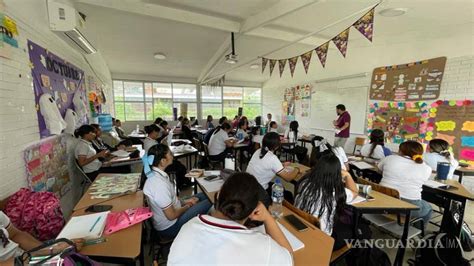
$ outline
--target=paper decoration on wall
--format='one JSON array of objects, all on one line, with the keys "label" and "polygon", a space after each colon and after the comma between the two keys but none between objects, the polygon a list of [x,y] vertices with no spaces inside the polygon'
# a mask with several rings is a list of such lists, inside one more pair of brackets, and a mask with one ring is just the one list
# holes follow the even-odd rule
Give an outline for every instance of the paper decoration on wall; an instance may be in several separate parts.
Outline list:
[{"label": "paper decoration on wall", "polygon": [[373,8],[355,23],[353,25],[357,30],[369,40],[372,41],[373,33],[373,29],[374,13],[375,9]]},{"label": "paper decoration on wall", "polygon": [[429,114],[427,102],[410,102],[406,103],[400,102],[375,102],[370,105],[368,117],[368,130],[369,134],[373,129],[380,129],[387,133],[386,138],[388,142],[399,143],[409,139],[418,140],[424,139],[427,133],[427,121]]},{"label": "paper decoration on wall", "polygon": [[270,76],[271,76],[274,69],[275,65],[277,61],[278,60],[270,60],[270,67],[269,65],[270,69]]},{"label": "paper decoration on wall", "polygon": [[287,59],[280,59],[282,60],[278,60],[279,66],[279,71],[280,77],[281,77],[285,67]]},{"label": "paper decoration on wall", "polygon": [[432,58],[434,59],[425,60],[407,64],[375,68],[373,72],[370,90],[370,99],[376,100],[399,101],[408,101],[431,100],[437,99],[439,96],[442,79],[446,62],[446,57]]},{"label": "paper decoration on wall", "polygon": [[284,97],[282,105],[282,112],[283,110],[282,117],[282,124],[285,125],[289,122],[294,120],[295,114],[295,89],[296,88],[292,87],[290,88],[286,88],[285,90]]},{"label": "paper decoration on wall", "polygon": [[40,112],[43,117],[45,125],[50,134],[57,135],[61,133],[63,129],[65,129],[67,124],[63,119],[59,111],[57,103],[55,99],[48,93],[45,93],[40,96],[39,102]]},{"label": "paper decoration on wall", "polygon": [[338,49],[344,57],[346,57],[348,41],[349,36],[349,32],[350,28],[347,29],[340,33],[332,39],[333,42]]},{"label": "paper decoration on wall", "polygon": [[[355,22],[351,26],[338,34],[332,39],[327,41],[321,45],[311,50],[297,56],[293,56],[289,58],[283,59],[271,59],[262,57],[262,74],[264,70],[267,61],[270,61],[270,77],[273,71],[272,64],[273,61],[273,67],[277,61],[286,60],[300,56],[306,73],[306,75],[308,70],[311,59],[311,55],[314,49],[317,53],[321,63],[324,68],[325,66],[329,42],[332,41],[344,57],[346,56],[348,44],[349,32],[351,27],[354,26],[361,33],[372,42],[373,35],[373,31],[374,11],[377,4],[371,10],[366,13]],[[280,68],[280,76],[281,78],[282,69],[284,68]]]},{"label": "paper decoration on wall", "polygon": [[12,55],[12,48],[18,48],[18,44],[17,40],[18,34],[16,23],[13,19],[4,14],[4,5],[0,0],[0,57],[7,58],[5,59],[10,59]]},{"label": "paper decoration on wall", "polygon": [[290,68],[290,73],[293,78],[293,76],[295,70],[296,64],[298,60],[298,56],[288,59],[288,63]]},{"label": "paper decoration on wall", "polygon": [[301,112],[300,116],[305,118],[310,116],[311,112],[311,89],[312,89],[311,85],[307,84],[303,87],[302,88],[300,93],[301,95]]},{"label": "paper decoration on wall", "polygon": [[[67,126],[62,117],[65,116],[67,109],[75,110],[80,119],[80,124],[87,123],[87,114],[85,93],[84,84],[84,72],[75,66],[69,63],[42,47],[29,40],[27,43],[28,49],[35,96],[35,104],[39,107],[37,112],[40,136],[42,138],[46,137],[52,134],[58,134]],[[45,108],[52,108],[53,103],[56,107],[60,115],[57,117],[50,116],[51,119],[57,119],[57,122],[51,121],[47,122],[53,127],[48,128],[45,113]],[[43,104],[39,103],[43,94],[49,94],[54,103],[43,100]],[[82,99],[77,99],[73,101],[74,96],[78,97],[82,94]],[[40,105],[50,106],[44,108]],[[72,83],[76,84],[73,86],[69,85]],[[50,129],[55,131],[51,133]]]},{"label": "paper decoration on wall", "polygon": [[58,136],[51,136],[29,146],[24,151],[24,159],[28,183],[30,188],[35,191],[49,191],[55,193],[58,197],[62,197],[72,188],[68,174],[66,139],[61,135]]},{"label": "paper decoration on wall", "polygon": [[444,139],[451,144],[455,158],[462,162],[474,165],[474,107],[471,100],[457,100],[445,101],[439,100],[432,103],[429,110],[430,114],[427,127],[428,131],[425,140],[429,141],[436,138]]},{"label": "paper decoration on wall", "polygon": [[76,125],[79,125],[78,117],[75,111],[71,109],[67,109],[65,117],[66,127],[64,130],[64,132],[68,134],[73,135],[75,130],[78,126]]}]

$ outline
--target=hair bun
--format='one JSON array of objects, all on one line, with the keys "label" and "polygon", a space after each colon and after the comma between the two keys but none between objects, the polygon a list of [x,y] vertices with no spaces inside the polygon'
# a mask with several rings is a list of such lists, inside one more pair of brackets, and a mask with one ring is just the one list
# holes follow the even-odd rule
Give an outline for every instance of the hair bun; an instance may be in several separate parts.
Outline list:
[{"label": "hair bun", "polygon": [[221,205],[220,211],[226,216],[233,220],[241,220],[245,218],[243,214],[244,209],[244,205],[241,201],[235,200],[234,200],[226,202],[227,203],[222,206]]},{"label": "hair bun", "polygon": [[413,155],[412,158],[412,160],[419,164],[423,163],[423,156],[418,154],[417,155]]}]

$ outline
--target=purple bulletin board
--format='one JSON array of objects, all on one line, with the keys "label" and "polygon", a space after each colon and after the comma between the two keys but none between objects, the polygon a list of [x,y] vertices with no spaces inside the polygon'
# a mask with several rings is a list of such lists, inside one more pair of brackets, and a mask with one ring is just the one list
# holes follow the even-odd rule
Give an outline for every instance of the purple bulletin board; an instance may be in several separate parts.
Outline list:
[{"label": "purple bulletin board", "polygon": [[[81,93],[84,104],[88,104],[84,84],[84,71],[47,50],[32,41],[28,40],[28,48],[32,73],[33,82],[40,135],[41,138],[51,135],[46,126],[43,116],[40,111],[39,99],[42,94],[47,93],[52,95],[63,119],[67,109],[71,109],[77,111],[74,106],[73,102],[73,98],[76,92]],[[87,123],[87,115],[79,118],[79,124]]]}]

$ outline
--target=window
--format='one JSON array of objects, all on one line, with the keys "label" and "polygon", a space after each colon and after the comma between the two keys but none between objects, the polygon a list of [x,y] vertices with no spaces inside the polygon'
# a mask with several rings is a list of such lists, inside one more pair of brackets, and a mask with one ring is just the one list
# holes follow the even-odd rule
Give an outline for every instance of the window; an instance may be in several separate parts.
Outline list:
[{"label": "window", "polygon": [[202,118],[205,119],[208,115],[212,115],[214,119],[219,119],[222,115],[222,88],[218,87],[202,86],[201,89],[201,96]]},{"label": "window", "polygon": [[238,113],[238,108],[243,106],[242,105],[242,98],[243,94],[242,87],[223,87],[223,115],[227,117],[230,120],[234,118]]}]

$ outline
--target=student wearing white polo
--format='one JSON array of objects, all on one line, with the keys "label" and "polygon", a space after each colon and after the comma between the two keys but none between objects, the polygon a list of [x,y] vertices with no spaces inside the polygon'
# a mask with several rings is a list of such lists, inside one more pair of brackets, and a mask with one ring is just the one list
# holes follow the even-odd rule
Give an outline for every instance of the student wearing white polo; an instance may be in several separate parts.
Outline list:
[{"label": "student wearing white polo", "polygon": [[448,174],[448,179],[452,179],[454,172],[459,165],[459,163],[453,156],[449,149],[449,143],[444,140],[440,139],[434,139],[429,142],[427,152],[422,156],[426,164],[431,167],[432,171],[437,172],[437,165],[439,162],[448,163],[450,164],[450,170]]},{"label": "student wearing white polo", "polygon": [[341,169],[346,171],[348,167],[346,164],[348,163],[348,159],[344,150],[342,147],[335,147],[330,145],[327,141],[327,140],[320,136],[315,136],[312,141],[312,149],[310,157],[310,166],[313,167],[321,157],[328,154],[328,153],[332,153],[337,156],[341,164]]},{"label": "student wearing white polo", "polygon": [[[257,180],[264,189],[271,195],[271,180],[277,175],[288,181],[290,181],[297,177],[300,170],[299,168],[295,167],[293,169],[284,167],[289,165],[287,164],[283,165],[277,156],[274,154],[281,146],[279,133],[271,132],[264,135],[262,142],[262,147],[254,153],[247,167],[246,171],[256,177]],[[292,192],[286,191],[284,193],[285,199],[292,203],[294,202]]]},{"label": "student wearing white polo", "polygon": [[146,134],[147,132],[147,136],[144,140],[143,143],[143,147],[145,151],[146,154],[150,148],[158,143],[157,139],[159,138],[160,134],[160,129],[156,124],[152,124],[144,127]]},{"label": "student wearing white polo", "polygon": [[150,148],[144,161],[144,171],[147,177],[143,190],[153,213],[153,226],[155,230],[159,232],[160,236],[170,238],[174,238],[178,233],[182,225],[194,217],[199,214],[207,213],[211,205],[204,194],[200,193],[195,195],[191,198],[182,202],[176,195],[176,185],[164,170],[173,163],[173,156],[168,146],[163,144],[157,144]]},{"label": "student wearing white polo", "polygon": [[226,153],[226,149],[232,147],[235,142],[233,139],[229,138],[228,134],[232,130],[230,123],[225,122],[219,127],[217,127],[210,139],[208,147],[209,149],[209,156],[211,160],[220,161],[224,161]]},{"label": "student wearing white polo", "polygon": [[94,127],[87,125],[83,125],[74,131],[75,136],[80,139],[75,148],[74,154],[78,165],[81,167],[84,172],[92,181],[96,178],[99,173],[99,169],[102,167],[103,163],[98,158],[105,158],[109,154],[108,150],[102,150],[101,152],[97,153],[92,144],[92,142],[95,138]]},{"label": "student wearing white polo", "polygon": [[374,161],[380,160],[392,154],[391,150],[384,146],[385,134],[382,130],[378,129],[374,129],[370,134],[370,143],[365,144],[361,149],[361,155],[369,159],[370,162],[370,160]]},{"label": "student wearing white polo", "polygon": [[[241,172],[233,175],[225,182],[216,198],[215,206],[216,210],[212,215],[200,215],[194,218],[184,225],[172,244],[168,260],[168,265],[225,265],[229,264],[236,265],[293,265],[291,246],[274,219],[265,207],[259,200],[259,184],[253,176]],[[247,219],[264,222],[266,234],[248,229],[243,225]]]}]

